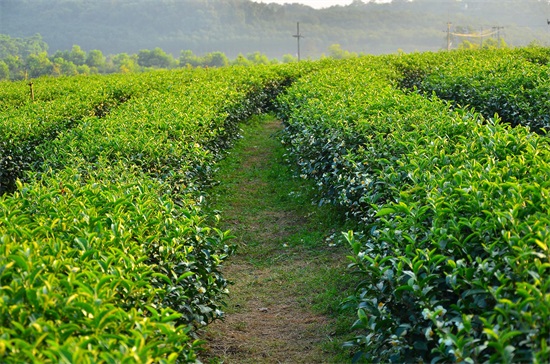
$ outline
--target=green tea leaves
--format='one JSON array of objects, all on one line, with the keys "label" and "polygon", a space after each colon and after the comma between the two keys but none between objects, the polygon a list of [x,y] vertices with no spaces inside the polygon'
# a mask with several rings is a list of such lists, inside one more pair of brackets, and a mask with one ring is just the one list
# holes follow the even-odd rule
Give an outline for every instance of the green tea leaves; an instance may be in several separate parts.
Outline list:
[{"label": "green tea leaves", "polygon": [[[321,203],[335,203],[361,224],[362,232],[345,234],[352,251],[350,268],[363,278],[355,298],[361,318],[354,327],[360,330],[354,341],[366,361],[517,362],[550,361],[548,346],[550,303],[542,297],[550,291],[548,250],[550,217],[550,144],[547,138],[530,132],[523,124],[539,131],[548,127],[548,83],[548,64],[530,62],[532,52],[548,60],[548,49],[517,49],[485,52],[458,52],[371,57],[341,62],[327,62],[292,85],[286,94],[280,96],[281,114],[287,125],[283,139],[290,160],[297,164],[300,176],[317,182]],[[475,105],[484,115],[458,105]],[[400,329],[404,324],[408,327],[405,335]],[[452,106],[438,97],[454,101]],[[515,126],[511,128],[499,118]]]}]

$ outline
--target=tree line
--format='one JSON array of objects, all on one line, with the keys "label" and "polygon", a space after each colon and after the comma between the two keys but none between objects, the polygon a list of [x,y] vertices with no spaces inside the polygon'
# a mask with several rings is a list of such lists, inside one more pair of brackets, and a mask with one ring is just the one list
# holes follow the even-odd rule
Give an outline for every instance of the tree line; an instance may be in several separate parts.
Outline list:
[{"label": "tree line", "polygon": [[78,45],[73,45],[72,50],[58,51],[50,55],[48,51],[48,45],[43,40],[40,34],[24,38],[13,38],[7,35],[0,34],[0,80],[18,80],[37,77],[45,75],[58,76],[69,76],[81,74],[100,74],[140,72],[155,69],[171,69],[183,67],[222,67],[232,65],[248,66],[263,64],[271,64],[295,62],[297,58],[290,54],[284,55],[281,60],[268,58],[265,54],[258,52],[249,53],[245,55],[239,54],[235,59],[229,59],[224,53],[219,51],[207,53],[201,56],[194,53],[190,50],[182,50],[178,59],[158,47],[151,50],[144,49],[135,54],[121,53],[113,55],[104,55],[102,51],[96,49],[86,52]]},{"label": "tree line", "polygon": [[[122,53],[105,56],[101,50],[94,49],[86,52],[78,45],[73,45],[71,50],[57,51],[51,55],[48,54],[48,45],[42,38],[40,34],[25,38],[13,38],[7,35],[0,34],[0,80],[17,80],[40,77],[45,75],[56,76],[69,76],[85,74],[133,73],[156,69],[173,69],[178,68],[241,66],[263,65],[296,62],[297,58],[290,54],[284,55],[281,60],[269,57],[258,51],[245,54],[239,54],[233,59],[229,59],[227,55],[220,51],[210,52],[200,56],[189,50],[182,50],[178,58],[158,47],[151,50],[145,48],[134,54]],[[464,39],[458,44],[457,49],[496,48],[502,48],[508,46],[503,39],[497,40],[490,37],[480,44],[471,39]],[[365,54],[344,50],[340,44],[331,44],[321,58],[343,59],[357,57]]]}]

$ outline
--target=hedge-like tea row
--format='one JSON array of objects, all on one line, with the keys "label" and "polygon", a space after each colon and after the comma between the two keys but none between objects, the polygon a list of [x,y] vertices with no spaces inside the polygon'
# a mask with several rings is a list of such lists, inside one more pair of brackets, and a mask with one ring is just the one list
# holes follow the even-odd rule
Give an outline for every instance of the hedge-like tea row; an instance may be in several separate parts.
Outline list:
[{"label": "hedge-like tea row", "polygon": [[287,123],[285,140],[289,154],[300,166],[302,177],[316,179],[325,200],[342,205],[363,224],[362,232],[345,234],[353,249],[352,269],[363,278],[356,295],[348,300],[347,305],[356,305],[359,317],[354,327],[361,332],[353,343],[360,349],[355,358],[373,362],[546,362],[550,360],[549,340],[550,336],[550,254],[550,144],[547,138],[530,133],[523,127],[512,128],[496,120],[490,121],[471,111],[458,108],[451,109],[447,103],[394,87],[398,66],[407,56],[387,56],[333,63],[300,79],[279,99],[281,115]]},{"label": "hedge-like tea row", "polygon": [[31,101],[29,87],[26,81],[16,82],[3,82],[0,91],[0,194],[15,190],[15,179],[22,178],[25,171],[31,169],[33,163],[36,159],[35,151],[36,147],[53,139],[60,133],[78,124],[83,118],[93,116],[103,117],[119,105],[123,103],[133,96],[143,91],[144,83],[132,82],[127,78],[116,76],[104,77],[97,77],[43,78],[33,81],[35,100]]},{"label": "hedge-like tea row", "polygon": [[[162,193],[165,187],[120,165],[107,168],[83,170],[68,169],[43,176],[42,180],[23,186],[11,197],[0,199],[1,279],[3,301],[1,305],[0,356],[2,362],[123,362],[173,361],[193,362],[195,344],[187,325],[177,324],[184,314],[196,314],[191,307],[179,312],[164,304],[167,299],[188,306],[194,302],[190,294],[218,285],[223,289],[223,283],[216,280],[216,267],[225,257],[223,243],[226,237],[222,233],[210,230],[199,208],[192,209],[187,201],[182,212],[173,197]],[[213,274],[203,274],[213,268]]]},{"label": "hedge-like tea row", "polygon": [[136,96],[104,117],[86,117],[76,126],[60,134],[56,139],[37,148],[38,158],[44,162],[40,170],[56,169],[72,165],[76,162],[94,163],[101,157],[114,161],[121,161],[127,164],[139,166],[143,171],[156,178],[173,181],[173,187],[185,184],[187,188],[195,181],[204,182],[210,175],[213,164],[238,134],[240,121],[261,110],[267,103],[273,88],[281,88],[288,78],[284,70],[274,72],[268,68],[258,68],[250,70],[236,68],[227,70],[187,70],[183,72],[158,72],[156,77],[161,79],[151,82],[154,86],[142,96]]},{"label": "hedge-like tea row", "polygon": [[410,88],[414,86],[422,93],[428,95],[435,94],[440,98],[452,101],[456,105],[471,106],[488,118],[498,114],[501,120],[514,126],[519,125],[528,126],[535,131],[550,130],[550,69],[549,65],[550,53],[549,48],[537,48],[533,47],[506,50],[447,52],[409,56],[402,62],[398,62],[398,69],[403,73],[402,84]]},{"label": "hedge-like tea row", "polygon": [[294,71],[283,68],[256,68],[252,70],[230,69],[154,73],[128,76],[127,84],[150,78],[150,89],[134,96],[105,115],[84,117],[70,128],[60,131],[54,139],[37,145],[25,183],[18,183],[16,191],[0,197],[0,319],[0,361],[9,363],[30,362],[192,362],[196,360],[197,341],[194,329],[219,318],[228,284],[220,273],[220,266],[233,251],[228,234],[215,228],[216,218],[203,212],[201,190],[210,177],[216,161],[237,134],[239,120],[263,109],[269,99],[288,83]]}]

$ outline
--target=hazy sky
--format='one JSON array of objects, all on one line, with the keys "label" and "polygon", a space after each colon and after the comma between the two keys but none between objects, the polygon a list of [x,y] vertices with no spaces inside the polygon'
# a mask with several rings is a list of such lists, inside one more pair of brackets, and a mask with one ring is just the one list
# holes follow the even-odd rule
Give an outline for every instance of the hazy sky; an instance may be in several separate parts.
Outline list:
[{"label": "hazy sky", "polygon": [[[314,8],[321,8],[328,7],[336,5],[342,5],[342,6],[351,4],[353,0],[254,0],[255,2],[272,3],[284,4],[285,3],[299,3],[310,6]],[[380,0],[376,2],[389,2],[389,0]]]}]

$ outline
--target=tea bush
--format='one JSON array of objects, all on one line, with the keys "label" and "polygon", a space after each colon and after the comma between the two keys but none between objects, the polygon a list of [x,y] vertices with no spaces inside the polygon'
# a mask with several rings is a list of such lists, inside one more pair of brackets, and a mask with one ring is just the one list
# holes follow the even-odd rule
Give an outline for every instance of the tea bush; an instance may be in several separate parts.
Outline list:
[{"label": "tea bush", "polygon": [[[359,350],[354,360],[385,362],[546,362],[550,360],[548,315],[549,307],[548,257],[550,202],[550,160],[548,139],[531,133],[524,127],[511,128],[497,117],[489,120],[469,109],[453,107],[440,99],[402,90],[398,81],[404,64],[415,64],[417,57],[424,64],[433,64],[432,54],[423,55],[371,57],[336,63],[302,77],[279,99],[280,113],[287,125],[284,140],[289,149],[289,158],[297,163],[303,178],[313,178],[319,186],[323,201],[339,204],[362,223],[362,232],[345,234],[353,250],[351,269],[363,278],[355,296],[348,299],[347,304],[357,307],[358,319],[353,328],[362,331],[351,344]],[[481,59],[492,55],[479,52]]]},{"label": "tea bush", "polygon": [[[69,97],[68,115],[78,122],[60,125],[51,122],[56,132],[45,138],[46,132],[31,127],[37,122],[33,115],[22,112],[23,108],[42,104],[19,105],[3,110],[4,116],[21,115],[10,122],[21,126],[6,143],[10,146],[30,145],[29,162],[20,168],[25,174],[24,182],[16,181],[14,190],[0,197],[0,270],[1,290],[0,362],[195,362],[199,343],[195,329],[221,317],[228,285],[219,268],[233,251],[229,233],[216,229],[217,219],[204,211],[204,189],[208,184],[217,161],[238,134],[241,120],[270,106],[268,101],[293,79],[296,72],[286,67],[237,69],[162,72],[116,77],[123,87],[135,90],[130,97],[100,115],[79,104],[73,108]],[[59,79],[57,86],[63,91],[74,79]],[[64,97],[52,90],[52,102],[61,105]],[[65,120],[52,109],[46,114]],[[112,78],[106,77],[100,87],[107,87]],[[28,127],[31,138],[21,131]]]},{"label": "tea bush", "polygon": [[[213,315],[213,310],[202,306],[208,299],[206,288],[224,289],[224,281],[217,281],[218,265],[229,252],[225,234],[210,230],[199,210],[185,206],[182,212],[170,196],[164,195],[162,187],[138,173],[130,173],[124,165],[98,170],[90,169],[84,177],[78,170],[67,169],[56,173],[44,174],[41,180],[23,186],[11,197],[0,200],[1,267],[2,295],[0,335],[0,354],[3,362],[67,362],[126,361],[146,362],[152,360],[194,362],[196,344],[187,325],[192,318],[202,321]],[[206,291],[199,297],[191,296],[199,291]]]},{"label": "tea bush", "polygon": [[549,53],[548,48],[538,48],[534,47],[505,50],[461,51],[419,55],[408,57],[405,61],[396,63],[402,74],[400,81],[401,85],[410,89],[415,89],[427,95],[435,94],[440,98],[452,101],[456,105],[473,107],[488,118],[498,114],[501,120],[514,126],[519,125],[528,126],[534,131],[548,131],[550,127],[550,69],[548,65]]},{"label": "tea bush", "polygon": [[34,81],[35,101],[30,99],[27,81],[16,82],[12,83],[4,82],[5,87],[0,90],[0,194],[15,190],[15,180],[23,178],[25,171],[32,168],[32,164],[36,161],[35,148],[42,144],[55,139],[57,135],[76,125],[83,119],[90,116],[103,117],[116,107],[143,90],[143,84],[135,83],[128,83],[126,79],[119,76],[103,77],[96,77],[42,78]]}]

